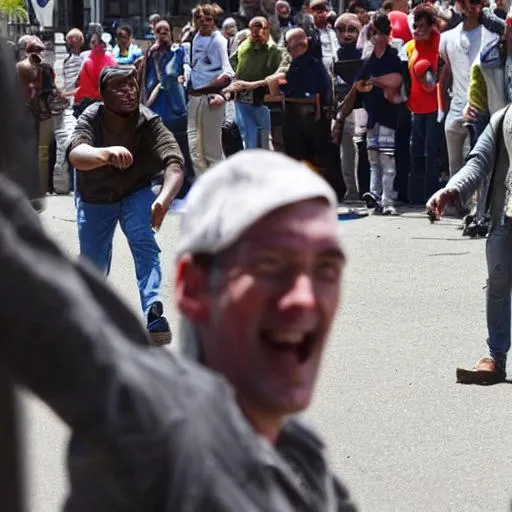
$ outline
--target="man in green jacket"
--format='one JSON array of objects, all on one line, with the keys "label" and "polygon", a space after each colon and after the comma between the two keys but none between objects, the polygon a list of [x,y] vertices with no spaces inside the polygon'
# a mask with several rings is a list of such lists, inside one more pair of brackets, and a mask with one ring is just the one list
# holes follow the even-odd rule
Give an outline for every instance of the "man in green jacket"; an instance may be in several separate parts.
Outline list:
[{"label": "man in green jacket", "polygon": [[231,58],[231,63],[236,75],[236,80],[229,89],[236,94],[235,98],[236,106],[236,120],[241,132],[244,143],[246,149],[261,147],[268,147],[271,124],[270,110],[264,103],[264,99],[267,89],[267,77],[275,73],[279,67],[282,57],[282,51],[271,38],[268,20],[263,17],[255,17],[249,22],[250,36],[238,48]]}]

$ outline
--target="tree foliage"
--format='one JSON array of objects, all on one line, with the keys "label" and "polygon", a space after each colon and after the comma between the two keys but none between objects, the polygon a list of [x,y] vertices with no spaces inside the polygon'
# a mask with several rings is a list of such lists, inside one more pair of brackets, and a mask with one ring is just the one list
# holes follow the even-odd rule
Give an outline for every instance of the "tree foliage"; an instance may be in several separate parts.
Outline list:
[{"label": "tree foliage", "polygon": [[5,13],[8,17],[10,21],[20,23],[28,21],[28,15],[25,2],[24,0],[0,0],[0,12]]}]

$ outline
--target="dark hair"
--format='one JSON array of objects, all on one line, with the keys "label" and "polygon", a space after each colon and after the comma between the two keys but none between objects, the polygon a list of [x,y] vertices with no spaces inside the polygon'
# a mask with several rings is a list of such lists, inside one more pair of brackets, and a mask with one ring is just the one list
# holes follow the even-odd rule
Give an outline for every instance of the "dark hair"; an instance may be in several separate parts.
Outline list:
[{"label": "dark hair", "polygon": [[118,27],[117,28],[116,33],[118,33],[120,31],[126,32],[130,38],[131,37],[133,36],[133,30],[131,26],[127,25],[122,25]]},{"label": "dark hair", "polygon": [[328,14],[327,21],[332,27],[333,27],[338,15],[336,12],[332,11]]},{"label": "dark hair", "polygon": [[368,0],[352,0],[349,5],[348,10],[349,13],[355,13],[356,8],[360,8],[366,10],[366,11],[370,11],[370,5]]},{"label": "dark hair", "polygon": [[386,13],[388,13],[394,10],[394,0],[386,0],[382,5],[381,10]]},{"label": "dark hair", "polygon": [[436,17],[433,9],[430,5],[426,4],[419,4],[414,10],[414,22],[418,22],[424,19],[428,25],[432,26],[436,24]]},{"label": "dark hair", "polygon": [[391,31],[391,26],[390,21],[386,13],[378,11],[373,15],[371,23],[375,29],[382,33],[382,34],[389,35]]}]

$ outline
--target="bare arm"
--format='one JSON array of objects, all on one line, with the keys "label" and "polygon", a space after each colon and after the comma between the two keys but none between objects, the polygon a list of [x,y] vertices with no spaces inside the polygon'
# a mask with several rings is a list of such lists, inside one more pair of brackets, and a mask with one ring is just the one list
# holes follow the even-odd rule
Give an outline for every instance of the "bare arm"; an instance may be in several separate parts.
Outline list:
[{"label": "bare arm", "polygon": [[106,148],[96,148],[84,143],[71,150],[69,154],[69,161],[77,170],[84,171],[93,170],[106,165],[108,158]]},{"label": "bare arm", "polygon": [[94,147],[85,143],[82,143],[71,150],[69,154],[69,161],[78,171],[92,171],[106,165],[111,165],[120,169],[125,169],[131,166],[133,162],[133,157],[127,149],[121,146],[113,146],[101,148]]},{"label": "bare arm", "polygon": [[443,67],[439,78],[438,87],[438,95],[439,109],[443,112],[447,112],[450,103],[450,99],[448,94],[448,90],[451,84],[452,76],[451,67],[449,61],[445,61],[445,63]]},{"label": "bare arm", "polygon": [[170,207],[172,202],[178,193],[183,182],[183,169],[177,164],[172,164],[164,171],[163,184],[160,193],[153,203],[151,210],[151,222],[152,226],[155,231],[159,230]]},{"label": "bare arm", "polygon": [[153,203],[151,211],[151,218],[152,226],[155,230],[159,229],[172,202],[175,198],[179,191],[183,182],[183,167],[184,163],[183,156],[177,143],[173,135],[164,125],[160,119],[156,119],[150,123],[150,136],[152,152],[157,159],[161,161],[164,169],[164,174],[162,187],[158,196]]}]

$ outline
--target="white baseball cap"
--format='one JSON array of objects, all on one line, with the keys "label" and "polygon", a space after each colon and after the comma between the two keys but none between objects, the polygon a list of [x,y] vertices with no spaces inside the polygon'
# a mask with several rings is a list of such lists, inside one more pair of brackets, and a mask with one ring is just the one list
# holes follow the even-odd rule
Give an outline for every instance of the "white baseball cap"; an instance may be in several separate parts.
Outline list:
[{"label": "white baseball cap", "polygon": [[337,200],[335,192],[325,180],[306,165],[277,152],[256,149],[241,151],[218,164],[199,177],[193,186],[187,198],[186,212],[182,215],[180,239],[177,250],[177,259],[186,254],[215,254],[227,248],[240,238],[243,233],[266,215],[282,207],[308,199],[323,198],[333,209],[333,214],[336,215]]}]

